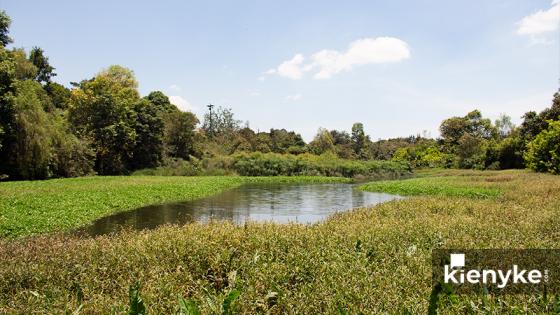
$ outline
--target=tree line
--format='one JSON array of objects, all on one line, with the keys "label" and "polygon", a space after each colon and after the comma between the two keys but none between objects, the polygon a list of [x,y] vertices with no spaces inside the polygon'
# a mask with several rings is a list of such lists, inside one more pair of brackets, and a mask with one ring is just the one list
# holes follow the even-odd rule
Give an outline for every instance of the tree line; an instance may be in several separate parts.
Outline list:
[{"label": "tree line", "polygon": [[9,34],[10,18],[3,10],[0,14],[0,178],[17,179],[39,179],[80,176],[92,174],[109,175],[128,174],[136,170],[153,168],[169,165],[183,165],[221,156],[227,156],[242,152],[256,152],[295,155],[307,154],[332,156],[343,160],[389,160],[409,163],[414,167],[450,167],[484,169],[528,168],[553,173],[560,173],[560,95],[556,93],[551,107],[539,113],[531,112],[525,113],[521,126],[514,126],[506,114],[495,122],[483,117],[477,109],[461,117],[451,117],[442,122],[440,128],[441,138],[435,139],[420,135],[403,138],[374,141],[366,134],[362,123],[354,123],[350,132],[320,128],[312,141],[306,143],[299,134],[283,129],[256,131],[236,118],[231,109],[220,107],[206,113],[201,123],[193,113],[180,111],[162,91],[154,91],[143,97],[139,93],[138,84],[131,70],[115,65],[104,69],[93,77],[65,86],[53,81],[56,73],[44,51],[36,46],[28,52],[21,48],[7,48],[13,41]]}]

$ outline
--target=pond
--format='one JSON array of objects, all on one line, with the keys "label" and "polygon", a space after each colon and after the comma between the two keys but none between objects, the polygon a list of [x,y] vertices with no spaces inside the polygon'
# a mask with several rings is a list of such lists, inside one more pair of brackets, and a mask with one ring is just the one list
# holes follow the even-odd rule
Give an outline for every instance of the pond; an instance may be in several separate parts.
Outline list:
[{"label": "pond", "polygon": [[190,201],[147,206],[130,211],[115,214],[96,220],[89,226],[80,229],[78,233],[92,236],[111,233],[124,228],[130,228],[138,230],[155,228],[165,224],[184,224],[195,221],[207,222],[211,219],[228,220],[241,224],[247,221],[268,221],[280,223],[294,222],[305,223],[314,223],[322,220],[331,214],[355,208],[374,205],[383,202],[403,198],[399,196],[383,193],[364,192],[357,189],[355,184],[329,183],[331,184],[251,184],[238,187],[207,198]]}]

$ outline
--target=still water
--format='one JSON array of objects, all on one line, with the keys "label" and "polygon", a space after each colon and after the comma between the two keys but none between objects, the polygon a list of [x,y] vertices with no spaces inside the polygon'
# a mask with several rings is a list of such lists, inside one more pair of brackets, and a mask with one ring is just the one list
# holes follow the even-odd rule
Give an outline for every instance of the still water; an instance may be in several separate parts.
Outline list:
[{"label": "still water", "polygon": [[148,206],[98,219],[88,226],[77,232],[93,236],[114,232],[123,228],[142,229],[151,229],[164,224],[184,224],[195,221],[206,222],[212,219],[223,220],[229,220],[239,224],[248,221],[270,221],[280,223],[294,222],[305,223],[313,223],[325,219],[329,214],[354,208],[373,205],[402,197],[383,193],[364,192],[357,189],[355,185],[337,183],[333,184],[254,184],[241,186],[210,197],[191,201]]}]

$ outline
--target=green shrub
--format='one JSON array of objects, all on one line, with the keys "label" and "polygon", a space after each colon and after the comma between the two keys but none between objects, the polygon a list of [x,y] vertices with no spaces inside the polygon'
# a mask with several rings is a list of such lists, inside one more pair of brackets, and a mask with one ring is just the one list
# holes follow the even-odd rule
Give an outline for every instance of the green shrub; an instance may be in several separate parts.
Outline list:
[{"label": "green shrub", "polygon": [[528,167],[539,172],[548,172],[554,174],[560,174],[560,121],[548,121],[549,125],[547,129],[538,134],[527,146],[527,151],[524,157]]},{"label": "green shrub", "polygon": [[411,165],[406,161],[363,161],[340,159],[333,153],[329,152],[322,155],[317,155],[306,153],[297,155],[289,154],[267,153],[258,152],[248,153],[240,152],[230,156],[221,156],[207,157],[201,160],[191,157],[189,161],[177,159],[167,161],[164,166],[136,171],[133,175],[182,176],[209,175],[213,176],[237,174],[243,176],[323,176],[352,178],[357,177],[380,178],[397,178],[412,173]]},{"label": "green shrub", "polygon": [[164,164],[166,165],[155,168],[138,170],[132,173],[132,175],[141,175],[164,176],[194,176],[202,174],[202,163],[197,159],[191,156],[190,162],[182,159],[170,159]]},{"label": "green shrub", "polygon": [[254,152],[256,153],[239,153],[232,156],[233,160],[232,169],[240,175],[247,176],[274,176],[283,175],[287,176],[310,175],[331,176],[356,177],[396,178],[411,173],[411,167],[407,162],[385,161],[361,161],[347,160],[338,158],[332,153],[326,153],[322,155],[315,155],[306,153],[298,155]]}]

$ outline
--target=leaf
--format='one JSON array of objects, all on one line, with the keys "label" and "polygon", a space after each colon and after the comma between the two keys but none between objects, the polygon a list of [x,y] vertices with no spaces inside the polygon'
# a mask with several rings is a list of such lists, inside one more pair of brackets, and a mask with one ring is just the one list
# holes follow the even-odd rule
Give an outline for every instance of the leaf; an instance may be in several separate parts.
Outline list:
[{"label": "leaf", "polygon": [[194,302],[195,301],[185,299],[181,297],[179,299],[180,314],[183,315],[201,315],[200,311],[198,307]]},{"label": "leaf", "polygon": [[136,284],[130,286],[129,291],[129,315],[146,315],[146,309],[143,301],[139,294],[140,288],[141,287],[139,282],[134,283]]},{"label": "leaf", "polygon": [[232,307],[232,303],[239,297],[240,293],[239,291],[234,289],[235,290],[232,290],[224,300],[222,306],[222,314],[224,315],[226,314],[230,314],[232,310],[231,307]]}]

